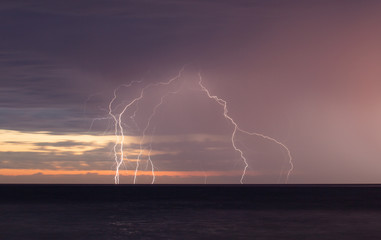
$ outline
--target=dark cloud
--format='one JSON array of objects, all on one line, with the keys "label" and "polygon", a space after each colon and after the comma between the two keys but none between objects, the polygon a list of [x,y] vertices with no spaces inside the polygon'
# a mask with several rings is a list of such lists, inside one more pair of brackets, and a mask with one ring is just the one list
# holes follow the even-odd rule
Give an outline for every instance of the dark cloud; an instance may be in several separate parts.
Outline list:
[{"label": "dark cloud", "polygon": [[97,151],[89,152],[82,155],[74,154],[70,152],[62,152],[58,155],[58,151],[45,152],[0,152],[0,168],[21,169],[44,169],[55,170],[59,169],[74,170],[110,170],[112,165],[112,159],[108,152],[103,149]]},{"label": "dark cloud", "polygon": [[88,128],[90,122],[83,118],[83,113],[76,110],[67,109],[63,108],[0,108],[0,125],[2,129],[9,129],[25,131],[50,131],[56,134],[71,132],[85,132]]},{"label": "dark cloud", "polygon": [[8,52],[9,53],[0,53],[0,71],[2,72],[0,85],[1,93],[0,107],[16,108],[29,107],[41,107],[52,106],[52,100],[54,100],[54,104],[57,106],[67,105],[76,100],[72,98],[67,98],[70,87],[71,89],[70,82],[72,82],[74,77],[70,72],[70,70],[56,64],[46,59],[24,53],[25,54]]},{"label": "dark cloud", "polygon": [[6,51],[0,53],[0,72],[2,73],[0,77],[0,128],[31,131],[36,130],[59,131],[63,132],[72,131],[78,131],[78,125],[86,126],[83,117],[83,102],[85,98],[78,87],[74,87],[79,78],[75,71],[69,69],[55,62],[54,60],[42,57],[31,53]]},{"label": "dark cloud", "polygon": [[48,146],[61,147],[65,147],[82,146],[87,146],[90,144],[87,142],[82,142],[67,140],[69,141],[53,142],[55,143],[49,142],[42,142],[36,143],[33,145],[40,146]]},{"label": "dark cloud", "polygon": [[[143,19],[184,18],[202,17],[211,18],[233,16],[240,15],[236,10],[240,10],[240,14],[244,13],[248,14],[249,10],[257,10],[257,14],[262,12],[264,7],[270,5],[259,1],[238,1],[234,2],[228,1],[217,1],[171,0],[158,1],[150,0],[135,0],[121,1],[117,0],[107,1],[101,0],[91,1],[87,0],[83,1],[57,1],[53,2],[46,0],[32,2],[26,1],[9,1],[5,0],[0,6],[0,10],[20,10],[44,13],[69,15],[84,16],[105,16],[122,17]],[[213,9],[213,15],[210,14]]]}]

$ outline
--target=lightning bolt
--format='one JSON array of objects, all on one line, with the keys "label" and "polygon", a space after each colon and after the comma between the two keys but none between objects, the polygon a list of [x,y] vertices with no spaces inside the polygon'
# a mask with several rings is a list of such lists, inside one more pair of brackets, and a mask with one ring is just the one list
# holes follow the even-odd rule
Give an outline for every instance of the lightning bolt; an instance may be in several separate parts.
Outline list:
[{"label": "lightning bolt", "polygon": [[151,136],[150,147],[148,154],[148,161],[150,162],[151,166],[152,177],[152,181],[151,184],[154,184],[155,180],[155,176],[154,167],[153,163],[151,159],[152,145],[153,138],[155,129],[154,129]]},{"label": "lightning bolt", "polygon": [[[155,115],[158,107],[163,103],[164,96],[163,96],[158,104],[154,107],[152,112],[147,122],[146,126],[143,131],[140,143],[140,149],[139,154],[137,160],[138,158],[137,164],[135,169],[134,180],[134,184],[136,184],[137,175],[139,167],[139,162],[143,152],[143,144],[146,134],[146,133],[150,126],[151,122],[151,121]],[[150,156],[151,156],[152,146],[151,144],[150,150],[148,154],[148,160],[151,166],[152,176],[153,178],[151,183],[153,184],[155,180],[154,166]]]},{"label": "lightning bolt", "polygon": [[[180,78],[183,71],[185,67],[183,67],[176,76],[172,78],[165,82],[161,82],[149,84],[142,88],[138,97],[135,98],[126,104],[124,106],[122,110],[119,114],[114,114],[112,106],[115,101],[117,97],[117,92],[120,87],[131,87],[134,83],[139,83],[142,81],[134,81],[126,85],[122,85],[118,87],[114,90],[114,94],[109,104],[108,109],[109,109],[108,114],[114,123],[114,129],[115,141],[113,149],[114,153],[114,158],[116,166],[114,181],[115,181],[115,184],[119,184],[120,180],[120,174],[119,174],[121,165],[124,164],[124,143],[125,137],[124,133],[125,131],[122,124],[122,119],[125,112],[133,106],[137,106],[133,114],[130,118],[134,121],[135,116],[138,109],[137,105],[139,101],[143,99],[146,90],[153,87],[164,86],[168,86]],[[134,178],[134,184],[136,183],[137,175],[140,164],[140,159],[142,155],[143,150],[142,146],[147,131],[150,125],[152,119],[156,113],[157,108],[163,103],[164,95],[159,103],[155,106],[153,111],[145,128],[144,128],[140,144],[140,152],[136,161],[136,164]],[[152,184],[155,179],[153,163],[149,155],[149,160],[152,168],[153,180]]]},{"label": "lightning bolt", "polygon": [[209,98],[214,100],[223,107],[223,114],[226,119],[233,125],[233,131],[231,136],[231,140],[233,148],[238,152],[245,165],[241,176],[240,183],[243,184],[243,181],[246,174],[247,169],[249,166],[246,158],[242,150],[237,147],[235,140],[236,135],[237,131],[253,136],[257,136],[266,139],[275,143],[281,146],[287,153],[289,161],[290,168],[287,173],[286,182],[287,183],[290,175],[294,167],[293,165],[292,158],[290,151],[286,145],[277,140],[273,138],[260,133],[246,131],[240,128],[233,118],[228,114],[227,102],[217,96],[211,94],[209,90],[202,84],[203,79],[202,78],[201,73],[198,73],[199,81],[198,83],[202,91],[206,93]]},{"label": "lightning bolt", "polygon": [[[133,105],[133,103],[137,100],[135,99],[128,104],[127,104],[123,110],[119,115],[113,114],[112,106],[117,97],[117,91],[118,91],[120,87],[130,87],[134,84],[136,83],[140,83],[140,81],[132,81],[131,83],[122,85],[116,88],[113,93],[113,97],[108,106],[108,110],[109,110],[108,114],[110,117],[114,122],[114,134],[116,137],[115,142],[113,148],[115,164],[116,164],[116,170],[114,179],[115,183],[115,184],[119,184],[119,169],[120,167],[123,163],[124,153],[123,149],[124,139],[124,130],[123,128],[121,119],[123,114],[128,107],[129,106]],[[119,151],[117,149],[118,145],[120,146]],[[119,156],[121,157],[118,157],[118,151],[119,152]]]},{"label": "lightning bolt", "polygon": [[[134,176],[134,184],[136,184],[136,180],[139,166],[139,162],[143,152],[143,144],[146,134],[146,133],[149,128],[151,124],[152,119],[153,119],[157,112],[157,110],[163,103],[165,98],[170,94],[176,94],[181,89],[179,88],[175,91],[168,92],[161,96],[159,103],[155,105],[151,114],[148,119],[147,123],[143,131],[140,143],[140,149],[139,154],[137,159],[137,163]],[[154,165],[151,158],[152,146],[152,138],[151,140],[150,149],[148,155],[148,160],[151,166],[152,177],[153,177],[151,184],[153,184],[155,180]],[[175,80],[181,79],[180,78],[181,74],[183,70],[184,69],[182,69],[179,74]],[[173,81],[169,81],[169,82],[162,84],[163,85],[168,85]]]},{"label": "lightning bolt", "polygon": [[[116,139],[113,147],[114,155],[114,160],[117,166],[118,166],[119,162],[117,151],[117,147],[119,143],[118,124],[118,120],[116,116],[112,113],[112,105],[116,98],[117,98],[117,94],[116,93],[117,89],[115,89],[114,92],[114,96],[110,102],[109,105],[109,111],[108,113],[110,116],[114,121],[114,133],[116,137]],[[118,167],[116,168],[115,179],[114,177],[115,184],[118,184],[119,182],[119,169]]]},{"label": "lightning bolt", "polygon": [[[114,89],[113,96],[108,106],[108,117],[95,120],[108,119],[113,120],[115,140],[113,148],[115,165],[115,176],[114,178],[115,184],[119,184],[120,180],[120,168],[123,163],[129,160],[124,155],[124,144],[125,138],[123,124],[123,115],[134,106],[136,108],[129,118],[138,126],[135,120],[136,115],[139,109],[139,102],[144,98],[146,90],[150,88],[164,86],[169,86],[176,81],[179,81],[185,66],[184,66],[175,77],[172,78],[165,82],[151,83],[142,88],[138,96],[127,103],[114,107],[114,103],[116,100],[118,95],[117,93],[120,87],[130,87],[136,83],[140,83],[142,81],[134,81],[128,84],[120,86]],[[233,126],[233,131],[231,137],[231,142],[234,150],[238,152],[244,164],[244,168],[241,176],[240,183],[243,184],[246,173],[249,166],[247,159],[244,153],[237,145],[235,140],[237,132],[240,132],[252,136],[260,137],[275,143],[282,147],[287,152],[288,160],[290,167],[287,173],[286,184],[294,167],[292,157],[290,151],[286,145],[276,139],[260,133],[243,130],[229,114],[226,101],[211,93],[203,84],[204,83],[200,72],[198,75],[199,78],[198,85],[201,91],[205,93],[209,99],[213,100],[218,104],[223,107],[223,115]],[[152,120],[156,114],[159,107],[163,104],[166,97],[170,94],[178,93],[181,87],[180,87],[175,91],[166,91],[161,97],[159,102],[154,106],[141,135],[139,153],[137,157],[134,173],[133,183],[136,184],[140,163],[143,153],[147,149],[143,147],[144,145],[147,132],[150,128]],[[147,155],[147,168],[150,164],[152,175],[152,185],[155,181],[155,167],[151,158],[153,132]],[[118,113],[114,113],[114,109],[121,107],[119,106],[123,106],[121,111]]]}]

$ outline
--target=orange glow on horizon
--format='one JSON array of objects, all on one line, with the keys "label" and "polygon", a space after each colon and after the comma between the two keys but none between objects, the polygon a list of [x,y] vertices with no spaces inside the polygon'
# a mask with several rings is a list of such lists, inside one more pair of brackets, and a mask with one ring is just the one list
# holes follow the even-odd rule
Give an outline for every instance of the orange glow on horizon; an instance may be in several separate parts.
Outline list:
[{"label": "orange glow on horizon", "polygon": [[[79,175],[94,174],[106,176],[114,176],[116,171],[110,170],[59,170],[37,169],[0,169],[0,175],[5,176],[24,176],[40,174],[45,175]],[[157,176],[183,177],[192,177],[215,176],[233,176],[240,175],[242,171],[159,171],[154,174]],[[125,171],[121,171],[120,175],[125,176],[134,176],[134,170],[127,170]],[[153,172],[149,171],[139,171],[138,174],[140,176],[151,176]],[[249,175],[257,175],[259,174],[250,170]]]}]

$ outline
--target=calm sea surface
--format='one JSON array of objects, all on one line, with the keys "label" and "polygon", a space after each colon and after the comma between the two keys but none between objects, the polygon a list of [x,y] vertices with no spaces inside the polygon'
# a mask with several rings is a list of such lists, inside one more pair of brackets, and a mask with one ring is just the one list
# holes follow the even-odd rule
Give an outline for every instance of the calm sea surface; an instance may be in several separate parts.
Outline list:
[{"label": "calm sea surface", "polygon": [[110,185],[0,185],[0,239],[294,239],[381,239],[381,187],[377,185],[215,185],[210,186],[190,185],[156,185],[152,186]]}]

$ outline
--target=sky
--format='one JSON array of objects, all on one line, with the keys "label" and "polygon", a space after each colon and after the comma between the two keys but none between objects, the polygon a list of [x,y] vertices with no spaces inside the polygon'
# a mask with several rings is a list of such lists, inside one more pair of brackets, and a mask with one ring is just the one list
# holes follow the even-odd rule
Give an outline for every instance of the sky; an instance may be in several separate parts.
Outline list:
[{"label": "sky", "polygon": [[[124,137],[123,146],[124,162],[120,168],[120,183],[133,183],[141,143],[142,151],[135,183],[151,183],[153,179],[149,153],[154,166],[155,183],[240,183],[246,164],[231,142],[235,124],[224,117],[224,108],[202,90],[199,84],[200,77],[210,94],[226,101],[228,114],[241,129],[265,135],[285,145],[291,153],[293,168],[287,179],[287,174],[292,167],[285,148],[270,139],[238,132],[234,136],[234,144],[242,151],[248,165],[242,183],[381,183],[381,67],[381,14],[381,3],[376,0],[321,0],[303,1],[261,0],[245,1],[151,0],[121,1],[117,0],[19,1],[3,0],[0,4],[0,183],[114,183],[115,167],[114,145],[120,148],[121,131],[115,135],[115,123],[110,114],[109,103],[115,98],[111,105],[111,113],[118,117],[126,104],[139,97],[143,88],[147,87],[141,100],[131,106],[121,118]],[[157,108],[142,138],[144,130],[156,105],[162,98],[164,102]],[[169,85],[158,85],[176,77]]]}]

